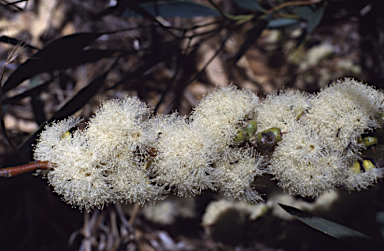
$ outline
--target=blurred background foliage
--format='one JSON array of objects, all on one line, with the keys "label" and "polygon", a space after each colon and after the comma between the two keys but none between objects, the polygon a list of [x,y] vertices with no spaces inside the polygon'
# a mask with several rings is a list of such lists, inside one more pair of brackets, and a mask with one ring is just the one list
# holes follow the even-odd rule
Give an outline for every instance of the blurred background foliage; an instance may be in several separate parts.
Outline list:
[{"label": "blurred background foliage", "polygon": [[[73,115],[90,118],[101,100],[136,96],[150,105],[156,113],[167,114],[176,110],[182,114],[188,114],[202,97],[218,86],[234,85],[257,92],[260,98],[276,90],[291,88],[313,92],[341,77],[354,77],[382,89],[384,84],[384,40],[383,9],[379,7],[381,1],[316,0],[300,1],[274,0],[251,0],[139,1],[135,0],[125,1],[84,0],[2,1],[0,3],[0,65],[4,69],[1,93],[1,106],[0,165],[4,167],[26,163],[32,160],[32,148],[38,134],[47,123]],[[80,232],[83,215],[60,201],[42,181],[28,174],[8,180],[1,180],[0,184],[2,204],[0,214],[2,245],[19,250],[59,250],[67,247],[72,233]],[[264,250],[321,250],[321,246],[312,245],[311,238],[325,240],[313,233],[309,239],[301,240],[291,236],[290,243],[281,221],[275,223],[278,230],[272,228],[271,221],[258,223],[266,228],[263,234],[254,226],[250,227],[253,238],[237,243],[245,248]],[[196,249],[211,250],[232,250],[232,246],[227,246],[203,237],[201,226],[194,221],[177,223],[166,230],[174,235],[184,223],[191,231],[179,237]],[[167,249],[163,246],[157,248],[149,239],[162,236],[148,226],[149,222],[140,220],[140,237],[131,248],[143,250]],[[113,207],[109,207],[98,219],[108,225],[117,216]],[[360,209],[362,216],[367,209],[374,218],[376,212],[384,211],[382,203],[373,203],[368,207]],[[374,220],[375,227],[367,230],[367,234],[380,236],[380,224]],[[380,188],[374,187],[369,196],[378,200]],[[76,250],[81,242],[74,237],[69,248]],[[121,237],[115,248],[129,249]],[[202,196],[199,208],[204,208],[209,199]],[[296,230],[304,236],[306,230]]]}]

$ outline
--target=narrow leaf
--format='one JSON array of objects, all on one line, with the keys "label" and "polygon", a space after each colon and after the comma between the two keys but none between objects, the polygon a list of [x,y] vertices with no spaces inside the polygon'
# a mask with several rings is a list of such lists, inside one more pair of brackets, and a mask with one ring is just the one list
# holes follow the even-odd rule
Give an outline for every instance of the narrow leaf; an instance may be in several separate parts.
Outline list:
[{"label": "narrow leaf", "polygon": [[299,220],[311,227],[321,232],[338,239],[341,240],[344,245],[349,247],[348,251],[349,250],[368,250],[372,251],[375,250],[384,250],[384,248],[382,240],[378,241],[373,239],[362,233],[344,226],[325,219],[300,210],[296,208],[290,206],[284,205],[279,203],[280,206],[287,212]]},{"label": "narrow leaf", "polygon": [[306,28],[308,34],[312,32],[312,30],[316,28],[319,24],[322,19],[324,12],[324,7],[322,7],[314,12],[312,18],[308,20]]},{"label": "narrow leaf", "polygon": [[108,70],[100,76],[95,79],[85,87],[79,91],[76,95],[63,106],[52,116],[50,120],[58,119],[62,119],[67,117],[73,114],[84,106],[99,90],[103,84],[109,72],[109,70]]},{"label": "narrow leaf", "polygon": [[[122,52],[118,50],[105,50],[92,49],[88,50],[82,51],[78,53],[78,57],[73,58],[73,61],[69,62],[66,68],[73,67],[83,64],[92,62],[97,61],[103,58],[110,57],[116,57],[120,56],[124,53],[126,54],[129,52]],[[46,89],[47,85],[53,81],[53,78],[44,83],[30,89],[22,93],[15,96],[8,98],[6,96],[3,100],[3,104],[15,103],[26,97],[39,94],[41,92]]]},{"label": "narrow leaf", "polygon": [[42,91],[46,90],[47,86],[55,79],[53,78],[51,78],[45,82],[22,93],[16,95],[12,97],[8,98],[4,96],[2,103],[3,105],[10,104],[14,104],[27,97],[40,94]]},{"label": "narrow leaf", "polygon": [[296,208],[287,205],[279,204],[284,210],[299,220],[319,231],[338,239],[345,238],[351,238],[356,237],[369,239],[371,238],[357,231],[325,219],[300,210]]},{"label": "narrow leaf", "polygon": [[95,79],[89,84],[81,90],[70,100],[64,105],[47,121],[40,125],[38,129],[33,133],[28,136],[18,147],[19,152],[24,153],[24,154],[31,151],[32,144],[34,143],[36,139],[38,134],[42,131],[45,125],[53,121],[65,118],[71,115],[84,106],[89,100],[91,98],[96,94],[101,87],[105,80],[110,70],[116,64],[113,64],[107,71],[100,76]]},{"label": "narrow leaf", "polygon": [[[65,69],[75,67],[83,64],[95,62],[103,58],[118,57],[122,55],[122,54],[126,55],[129,53],[135,53],[133,52],[125,52],[118,50],[105,50],[93,49],[89,49],[87,50],[83,50],[78,52],[76,57],[72,57],[71,59],[64,63],[60,65],[62,67],[58,69]],[[52,69],[55,70],[57,69]]]},{"label": "narrow leaf", "polygon": [[16,46],[24,47],[33,49],[37,50],[39,49],[35,47],[29,44],[28,44],[21,40],[13,38],[6,36],[4,36],[4,35],[0,37],[0,42],[1,42],[9,44]]},{"label": "narrow leaf", "polygon": [[299,24],[299,20],[295,19],[287,18],[277,18],[279,19],[274,19],[268,22],[268,28],[272,29],[285,28],[290,28],[295,26]]},{"label": "narrow leaf", "polygon": [[48,44],[42,49],[33,55],[26,61],[22,64],[12,73],[4,84],[1,92],[4,94],[18,85],[25,80],[34,76],[40,73],[60,69],[64,69],[72,59],[78,57],[83,48],[99,37],[102,33],[91,32],[89,33],[77,33],[54,40]]},{"label": "narrow leaf", "polygon": [[[151,2],[140,4],[138,5],[153,16],[159,16],[167,18],[174,17],[182,17],[189,18],[201,16],[207,17],[208,16],[218,16],[221,14],[214,9],[208,6],[201,4],[192,2],[184,1],[169,1],[165,2]],[[138,13],[130,9],[126,9],[121,16],[128,17],[136,17],[140,16]]]},{"label": "narrow leaf", "polygon": [[311,19],[313,15],[313,11],[310,7],[306,6],[299,6],[293,10],[294,13],[299,16],[302,20],[306,20],[306,21]]},{"label": "narrow leaf", "polygon": [[307,34],[311,33],[312,30],[317,27],[320,22],[322,18],[324,13],[325,5],[323,5],[323,6],[313,10],[313,9],[308,6],[303,6],[299,7],[294,10],[294,13],[307,22],[307,24],[306,28]]},{"label": "narrow leaf", "polygon": [[258,11],[265,12],[265,9],[261,7],[258,1],[256,0],[235,0],[235,3],[239,5],[241,7],[248,10],[254,11]]},{"label": "narrow leaf", "polygon": [[[43,123],[46,119],[44,111],[44,105],[40,97],[40,95],[36,94],[38,95],[32,95],[31,98],[31,102],[32,110],[34,115],[35,121],[39,124]],[[39,75],[36,76],[30,79],[30,86],[33,88],[39,85],[40,79]]]}]

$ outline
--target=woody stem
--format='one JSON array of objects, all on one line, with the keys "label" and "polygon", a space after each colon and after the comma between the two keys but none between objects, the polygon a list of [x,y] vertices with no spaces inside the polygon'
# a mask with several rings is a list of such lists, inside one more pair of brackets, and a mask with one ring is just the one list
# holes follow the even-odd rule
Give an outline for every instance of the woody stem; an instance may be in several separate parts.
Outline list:
[{"label": "woody stem", "polygon": [[45,169],[45,170],[49,169],[53,169],[53,164],[47,161],[36,161],[38,162],[33,162],[31,163],[18,166],[11,167],[5,168],[0,169],[0,177],[12,177],[21,174],[33,171],[40,169]]}]

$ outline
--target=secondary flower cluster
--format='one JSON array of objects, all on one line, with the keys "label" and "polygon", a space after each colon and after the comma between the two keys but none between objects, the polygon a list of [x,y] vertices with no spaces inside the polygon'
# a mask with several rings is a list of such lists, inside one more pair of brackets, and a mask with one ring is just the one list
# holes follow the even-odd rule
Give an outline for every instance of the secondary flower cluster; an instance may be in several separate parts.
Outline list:
[{"label": "secondary flower cluster", "polygon": [[165,198],[170,193],[180,196],[194,196],[207,189],[223,192],[227,196],[255,203],[262,199],[253,188],[255,177],[270,173],[282,188],[292,194],[315,197],[339,186],[354,190],[366,189],[384,175],[383,168],[378,168],[371,160],[365,159],[361,153],[379,141],[374,133],[383,126],[384,93],[351,79],[345,79],[329,86],[316,95],[299,92],[287,91],[270,95],[262,103],[251,91],[239,90],[232,86],[220,89],[206,96],[188,117],[176,114],[154,116],[144,103],[134,98],[104,102],[83,130],[70,130],[82,120],[73,117],[47,126],[40,136],[34,155],[36,161],[50,161],[55,169],[46,174],[49,182],[65,201],[75,206],[88,210],[94,207],[100,208],[109,203],[122,202],[143,204]]}]

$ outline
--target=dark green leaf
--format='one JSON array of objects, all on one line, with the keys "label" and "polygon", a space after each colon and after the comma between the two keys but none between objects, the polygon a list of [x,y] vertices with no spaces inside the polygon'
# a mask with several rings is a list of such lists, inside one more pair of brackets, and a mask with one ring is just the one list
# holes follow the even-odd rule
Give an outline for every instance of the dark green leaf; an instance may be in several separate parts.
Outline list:
[{"label": "dark green leaf", "polygon": [[317,27],[321,20],[323,16],[324,12],[325,6],[323,6],[319,8],[314,10],[311,8],[307,6],[302,6],[295,9],[294,12],[296,14],[302,19],[308,22],[307,23],[306,30],[308,35],[313,29]]},{"label": "dark green leaf", "polygon": [[122,55],[124,53],[125,55],[129,52],[122,52],[118,50],[104,50],[94,49],[90,49],[88,50],[83,50],[78,52],[76,57],[71,58],[71,60],[67,61],[66,64],[61,64],[61,69],[65,69],[77,66],[82,64],[95,62],[103,58],[114,57],[118,57]]},{"label": "dark green leaf", "polygon": [[9,44],[16,46],[25,47],[38,50],[39,49],[22,41],[17,39],[6,36],[1,36],[0,38],[0,42],[6,43]]},{"label": "dark green leaf", "polygon": [[144,8],[141,5],[137,4],[125,4],[127,5],[123,12],[128,11],[134,11],[132,12],[138,14],[138,16],[141,16],[145,18],[158,24],[161,26],[163,26],[163,23],[158,21],[155,16],[155,15]]},{"label": "dark green leaf", "polygon": [[264,12],[265,10],[266,9],[262,8],[257,0],[235,0],[235,3],[239,5],[241,7],[248,10],[255,11],[259,11]]},{"label": "dark green leaf", "polygon": [[[121,55],[122,53],[120,51],[114,50],[96,50],[98,49],[93,50],[89,50],[81,51],[78,53],[78,57],[73,58],[73,62],[68,62],[71,64],[66,68],[71,67],[72,67],[86,63],[88,63],[96,61],[102,58],[109,57],[116,57]],[[3,100],[3,104],[15,103],[26,97],[39,94],[42,91],[46,89],[47,85],[53,81],[53,79],[51,79],[40,85],[34,87],[24,92],[13,97],[7,98],[5,97]]]},{"label": "dark green leaf", "polygon": [[1,92],[4,94],[11,89],[15,87],[25,80],[34,76],[40,73],[60,69],[64,69],[68,67],[74,59],[78,58],[83,48],[99,37],[102,33],[91,32],[89,33],[77,33],[54,40],[45,46],[44,48],[33,55],[27,61],[22,64],[12,73],[4,84]]},{"label": "dark green leaf", "polygon": [[312,18],[307,21],[307,24],[306,29],[308,34],[312,32],[312,30],[316,28],[319,24],[322,19],[324,12],[324,7],[322,7],[314,12]]},{"label": "dark green leaf", "polygon": [[9,98],[4,97],[2,101],[3,106],[4,105],[9,104],[14,104],[27,97],[40,94],[42,91],[46,90],[47,86],[55,79],[53,78],[51,78],[45,82],[22,93]]},{"label": "dark green leaf", "polygon": [[314,12],[310,7],[306,6],[300,6],[296,8],[292,11],[297,15],[302,19],[307,21],[311,19],[313,15],[313,11]]},{"label": "dark green leaf", "polygon": [[382,236],[383,238],[384,236],[384,212],[382,211],[380,211],[376,213],[376,221],[380,224],[380,228]]},{"label": "dark green leaf", "polygon": [[[66,69],[68,68],[75,67],[82,64],[94,62],[107,57],[116,57],[121,55],[122,53],[120,51],[114,50],[107,50],[89,49],[91,50],[86,50],[80,51],[78,52],[76,57],[72,57],[67,60],[60,61],[55,64],[48,65],[48,64],[43,68],[38,69],[38,71],[35,71],[35,75],[32,76],[34,76],[43,72],[50,72],[56,70]],[[14,74],[17,70],[16,71],[11,74]]]},{"label": "dark green leaf", "polygon": [[95,79],[85,87],[79,91],[76,95],[63,106],[52,116],[50,120],[58,119],[62,119],[67,117],[73,114],[84,106],[99,90],[103,84],[109,72],[109,70],[103,74]]},{"label": "dark green leaf", "polygon": [[384,250],[384,246],[381,240],[379,241],[374,240],[366,235],[362,233],[344,226],[325,219],[300,210],[296,208],[287,205],[279,204],[284,210],[299,220],[311,227],[321,232],[333,237],[341,240],[344,244],[350,248],[347,250]]},{"label": "dark green leaf", "polygon": [[[214,9],[208,6],[197,3],[185,1],[169,1],[165,2],[150,2],[137,5],[153,16],[159,16],[167,18],[172,17],[182,17],[189,18],[201,16],[218,16],[221,14]],[[137,17],[141,15],[129,8],[128,8],[121,14],[125,17]]]},{"label": "dark green leaf", "polygon": [[70,100],[57,111],[50,119],[39,126],[38,130],[28,136],[28,138],[23,141],[18,147],[19,152],[24,153],[28,153],[31,149],[32,143],[34,143],[36,139],[38,134],[42,131],[45,125],[53,121],[65,118],[71,115],[77,111],[85,105],[89,100],[91,98],[96,94],[103,84],[110,70],[114,65],[112,65],[105,73],[95,79],[89,84],[81,90]]},{"label": "dark green leaf", "polygon": [[[31,100],[32,110],[34,115],[35,121],[39,124],[43,123],[46,119],[44,111],[44,105],[40,97],[41,96],[37,94],[31,96]],[[38,86],[40,81],[40,77],[38,76],[36,76],[30,79],[30,85],[33,89],[34,88]]]},{"label": "dark green leaf", "polygon": [[315,216],[307,212],[305,212],[293,207],[281,204],[279,204],[282,208],[290,214],[306,224],[319,231],[338,239],[352,237],[356,237],[369,239],[371,238],[359,232],[333,222],[317,216]]},{"label": "dark green leaf", "polygon": [[376,220],[379,224],[384,225],[384,211],[380,211],[376,213]]},{"label": "dark green leaf", "polygon": [[295,19],[285,18],[280,18],[276,19],[270,20],[267,27],[271,29],[286,28],[290,28],[294,27],[299,24],[299,20]]}]

